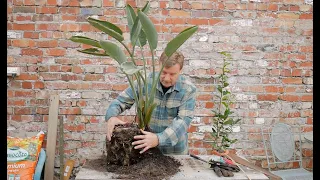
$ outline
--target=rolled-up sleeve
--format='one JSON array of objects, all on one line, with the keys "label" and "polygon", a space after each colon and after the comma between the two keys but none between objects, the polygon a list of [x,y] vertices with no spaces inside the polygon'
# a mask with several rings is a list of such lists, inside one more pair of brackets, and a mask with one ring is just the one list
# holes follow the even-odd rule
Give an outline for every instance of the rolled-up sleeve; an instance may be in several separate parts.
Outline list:
[{"label": "rolled-up sleeve", "polygon": [[133,104],[135,103],[134,98],[133,92],[130,86],[125,91],[121,92],[117,98],[111,102],[110,106],[109,107],[106,112],[105,119],[107,121],[112,117],[118,116],[120,114],[127,109],[130,109]]}]

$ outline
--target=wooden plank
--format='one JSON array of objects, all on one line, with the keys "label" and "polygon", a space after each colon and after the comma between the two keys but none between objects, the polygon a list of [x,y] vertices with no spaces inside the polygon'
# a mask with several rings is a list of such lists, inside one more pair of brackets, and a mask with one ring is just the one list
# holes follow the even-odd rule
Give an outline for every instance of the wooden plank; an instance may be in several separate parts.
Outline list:
[{"label": "wooden plank", "polygon": [[58,111],[59,99],[59,95],[51,95],[50,98],[49,117],[48,124],[47,143],[46,148],[46,152],[47,158],[46,156],[45,170],[45,174],[44,179],[49,180],[53,180],[54,174],[54,161],[55,157],[56,141],[57,134],[58,116]]},{"label": "wooden plank", "polygon": [[271,173],[271,172],[260,167],[255,165],[240,157],[235,154],[229,153],[228,156],[233,160],[238,163],[248,167],[254,169],[263,173],[269,176],[273,179],[277,180],[281,180],[281,177],[280,177],[276,175]]}]

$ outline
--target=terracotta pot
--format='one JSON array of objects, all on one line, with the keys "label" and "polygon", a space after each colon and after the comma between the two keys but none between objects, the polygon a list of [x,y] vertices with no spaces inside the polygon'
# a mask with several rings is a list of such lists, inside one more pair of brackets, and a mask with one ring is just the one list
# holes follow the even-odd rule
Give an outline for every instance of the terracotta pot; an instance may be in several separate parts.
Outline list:
[{"label": "terracotta pot", "polygon": [[212,150],[212,154],[219,156],[224,156],[228,154],[229,152],[228,148],[227,150],[226,150],[223,152],[219,152],[216,150]]}]

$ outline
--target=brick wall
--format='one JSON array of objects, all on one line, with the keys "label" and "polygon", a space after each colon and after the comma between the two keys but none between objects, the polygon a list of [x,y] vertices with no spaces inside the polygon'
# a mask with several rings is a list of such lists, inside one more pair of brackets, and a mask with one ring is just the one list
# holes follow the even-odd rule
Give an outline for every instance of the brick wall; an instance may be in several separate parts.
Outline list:
[{"label": "brick wall", "polygon": [[[183,29],[192,25],[199,25],[199,31],[181,47],[186,59],[184,74],[188,75],[198,88],[195,117],[189,129],[190,151],[196,154],[211,154],[211,146],[206,141],[210,128],[211,109],[215,107],[213,93],[216,88],[214,75],[219,74],[222,58],[217,52],[228,51],[232,54],[230,85],[231,90],[236,96],[237,103],[233,106],[236,116],[241,117],[241,129],[233,135],[241,140],[232,147],[249,157],[258,165],[265,167],[266,162],[263,158],[263,148],[258,126],[262,124],[268,125],[279,121],[302,125],[304,133],[313,133],[313,0],[230,0],[170,1],[151,1],[151,10],[149,14],[156,26],[159,36],[159,44],[156,54],[160,55],[167,42]],[[73,35],[84,35],[96,39],[109,38],[98,32],[86,22],[85,18],[90,15],[104,16],[107,20],[119,26],[124,31],[125,41],[129,45],[129,36],[124,7],[127,2],[119,0],[7,0],[8,19],[7,24],[7,65],[21,67],[21,74],[9,83],[7,89],[7,117],[8,135],[25,136],[47,129],[49,98],[50,94],[59,94],[61,99],[59,105],[59,118],[64,119],[65,149],[66,157],[76,160],[76,167],[80,166],[86,158],[94,157],[101,154],[105,138],[104,114],[109,104],[127,86],[124,75],[119,75],[116,62],[108,58],[87,56],[76,51],[81,46],[68,40]],[[304,143],[304,167],[313,169],[313,154],[312,145]],[[127,1],[133,6],[143,7],[145,0],[136,1]],[[145,51],[146,58],[150,58],[150,53]],[[133,115],[130,110],[126,115]]]}]

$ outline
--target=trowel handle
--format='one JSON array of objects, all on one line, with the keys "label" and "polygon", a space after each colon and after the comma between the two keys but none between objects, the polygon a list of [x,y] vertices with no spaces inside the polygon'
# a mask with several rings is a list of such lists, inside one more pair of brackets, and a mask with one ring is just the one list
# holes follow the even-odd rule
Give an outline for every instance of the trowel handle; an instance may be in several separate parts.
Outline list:
[{"label": "trowel handle", "polygon": [[209,162],[195,155],[191,154],[190,155],[190,156],[196,159],[200,160],[204,162],[209,163]]}]

